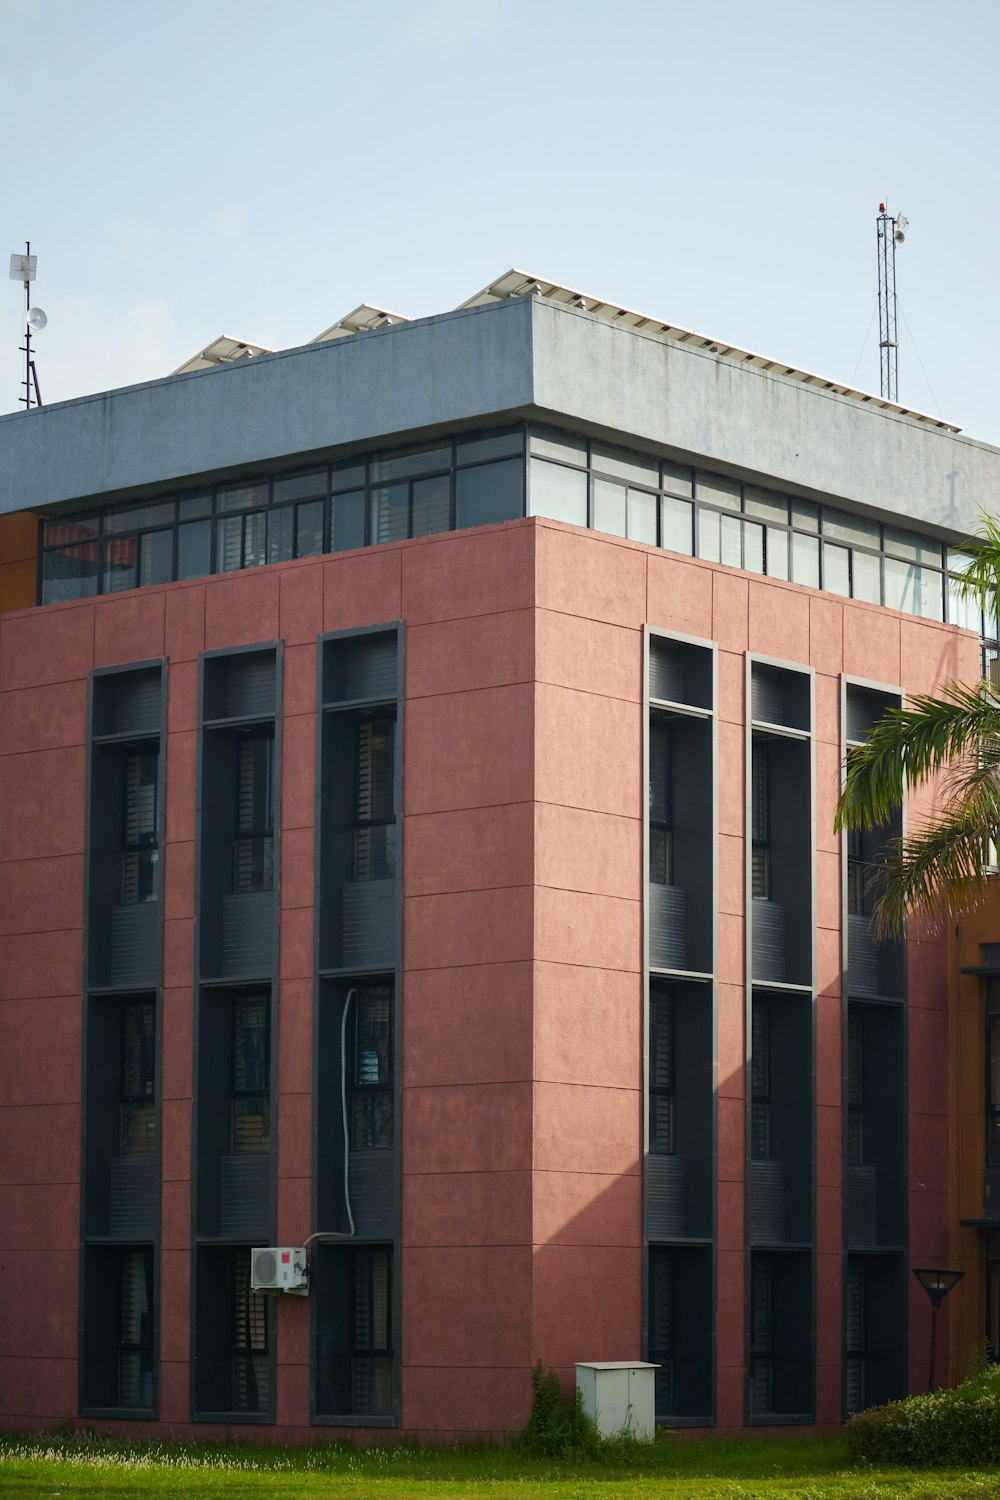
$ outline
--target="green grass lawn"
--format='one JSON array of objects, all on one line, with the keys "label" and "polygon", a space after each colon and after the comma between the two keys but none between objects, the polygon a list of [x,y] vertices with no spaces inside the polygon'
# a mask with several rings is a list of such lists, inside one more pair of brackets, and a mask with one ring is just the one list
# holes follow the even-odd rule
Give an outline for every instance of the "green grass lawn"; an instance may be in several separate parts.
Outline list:
[{"label": "green grass lawn", "polygon": [[0,1436],[0,1498],[11,1500],[108,1495],[124,1497],[187,1496],[212,1500],[242,1496],[295,1500],[326,1496],[339,1500],[385,1496],[392,1500],[449,1500],[453,1497],[488,1497],[492,1500],[601,1500],[605,1497],[692,1500],[904,1500],[966,1500],[1000,1497],[1000,1477],[994,1474],[944,1470],[860,1469],[853,1466],[841,1439],[672,1442],[619,1447],[588,1461],[569,1463],[527,1457],[515,1447],[444,1450],[417,1449],[401,1445],[363,1451],[336,1444],[303,1449],[277,1449],[249,1446],[140,1444],[101,1439]]}]

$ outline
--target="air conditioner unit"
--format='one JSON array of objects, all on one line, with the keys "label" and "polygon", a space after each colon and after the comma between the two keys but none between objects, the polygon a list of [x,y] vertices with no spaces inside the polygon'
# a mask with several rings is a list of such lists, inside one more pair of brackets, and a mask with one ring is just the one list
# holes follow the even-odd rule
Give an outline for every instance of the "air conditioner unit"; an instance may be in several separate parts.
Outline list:
[{"label": "air conditioner unit", "polygon": [[287,1293],[308,1297],[308,1273],[305,1249],[293,1247],[268,1247],[251,1249],[251,1290],[270,1294]]}]

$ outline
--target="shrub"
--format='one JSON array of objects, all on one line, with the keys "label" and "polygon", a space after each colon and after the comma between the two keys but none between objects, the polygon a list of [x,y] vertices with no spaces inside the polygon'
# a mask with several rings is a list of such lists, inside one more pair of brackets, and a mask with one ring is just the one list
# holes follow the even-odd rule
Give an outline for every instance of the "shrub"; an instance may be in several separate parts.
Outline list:
[{"label": "shrub", "polygon": [[520,1443],[530,1453],[550,1458],[574,1459],[595,1455],[602,1445],[594,1421],[583,1412],[579,1391],[572,1398],[565,1394],[555,1370],[547,1369],[540,1359],[532,1369],[533,1404],[530,1416],[520,1435]]},{"label": "shrub", "polygon": [[957,1387],[914,1396],[860,1413],[849,1419],[845,1432],[852,1459],[876,1463],[986,1467],[1000,1465],[1000,1367],[993,1366],[970,1376]]}]

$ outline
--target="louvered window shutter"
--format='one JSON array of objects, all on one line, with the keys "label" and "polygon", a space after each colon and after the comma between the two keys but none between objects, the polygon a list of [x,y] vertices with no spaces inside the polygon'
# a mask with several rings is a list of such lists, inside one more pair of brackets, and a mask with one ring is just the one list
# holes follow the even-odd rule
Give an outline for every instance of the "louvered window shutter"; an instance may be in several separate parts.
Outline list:
[{"label": "louvered window shutter", "polygon": [[651,1110],[650,1135],[650,1149],[660,1154],[674,1154],[675,1148],[674,1017],[673,997],[669,994],[659,994],[651,1000],[650,1092]]},{"label": "louvered window shutter", "polygon": [[148,1154],[155,1150],[155,1070],[154,1007],[152,1002],[124,1005],[121,1014],[122,1045],[121,1050],[120,1118],[120,1148],[122,1155]]},{"label": "louvered window shutter", "polygon": [[752,1262],[751,1289],[751,1407],[756,1414],[773,1410],[773,1377],[771,1356],[773,1332],[772,1291],[772,1267],[769,1261],[756,1256]]},{"label": "louvered window shutter", "polygon": [[650,882],[669,885],[672,881],[672,850],[671,743],[669,725],[654,719],[651,723],[649,743],[649,766]]},{"label": "louvered window shutter", "polygon": [[151,1322],[151,1257],[144,1251],[124,1251],[120,1257],[120,1311],[118,1400],[123,1407],[144,1407],[152,1405]]},{"label": "louvered window shutter", "polygon": [[352,1405],[355,1412],[368,1415],[388,1412],[391,1408],[392,1386],[392,1362],[390,1354],[390,1255],[388,1251],[358,1251],[354,1258],[353,1354],[352,1363]]},{"label": "louvered window shutter", "polygon": [[392,991],[387,986],[360,990],[356,999],[355,1043],[351,1148],[357,1150],[390,1148],[393,1143],[392,1040]]},{"label": "louvered window shutter", "polygon": [[269,736],[257,736],[240,741],[238,758],[237,835],[235,857],[234,885],[237,893],[272,890],[273,886],[273,739]]},{"label": "louvered window shutter", "polygon": [[766,748],[759,744],[754,744],[752,752],[751,792],[752,876],[752,895],[757,898],[770,899],[770,832],[768,754]]},{"label": "louvered window shutter", "polygon": [[864,1266],[849,1260],[846,1283],[845,1330],[846,1342],[846,1393],[847,1409],[849,1413],[861,1410],[865,1404],[864,1377],[865,1373],[864,1354]]},{"label": "louvered window shutter", "polygon": [[846,1309],[845,1324],[847,1353],[852,1354],[860,1354],[864,1352],[863,1316],[863,1267],[855,1261],[849,1261],[847,1276]]},{"label": "louvered window shutter", "polygon": [[158,753],[154,748],[127,754],[125,758],[120,901],[122,905],[131,905],[150,900],[154,893],[153,871],[155,862],[153,855],[157,840],[156,791]]},{"label": "louvered window shutter", "polygon": [[387,825],[393,817],[393,723],[390,719],[363,720],[357,728],[355,805],[356,809],[355,851],[355,880],[362,881],[389,878],[395,875],[393,846]]},{"label": "louvered window shutter", "polygon": [[266,993],[240,996],[233,1003],[233,1051],[232,1150],[237,1154],[268,1151],[270,1144],[270,1001]]},{"label": "louvered window shutter", "polygon": [[649,1359],[659,1366],[655,1375],[655,1401],[658,1414],[672,1413],[676,1407],[674,1345],[674,1258],[670,1251],[654,1251],[650,1259],[650,1302]]},{"label": "louvered window shutter", "polygon": [[269,1376],[267,1311],[264,1296],[251,1290],[251,1253],[249,1249],[240,1249],[234,1254],[233,1303],[234,1349],[233,1356],[233,1410],[260,1411],[267,1407],[269,1396]]},{"label": "louvered window shutter", "polygon": [[856,1013],[850,1013],[848,1018],[847,1047],[848,1163],[852,1166],[862,1165],[865,1161],[864,1116],[865,1095],[864,1080],[864,1027],[862,1017]]},{"label": "louvered window shutter", "polygon": [[771,1043],[770,1008],[766,1001],[756,998],[752,1005],[751,1114],[751,1155],[753,1160],[770,1160],[772,1151],[771,1108]]},{"label": "louvered window shutter", "polygon": [[660,1354],[670,1353],[673,1349],[674,1307],[674,1288],[673,1261],[670,1254],[659,1253],[653,1257],[652,1268],[650,1344]]}]

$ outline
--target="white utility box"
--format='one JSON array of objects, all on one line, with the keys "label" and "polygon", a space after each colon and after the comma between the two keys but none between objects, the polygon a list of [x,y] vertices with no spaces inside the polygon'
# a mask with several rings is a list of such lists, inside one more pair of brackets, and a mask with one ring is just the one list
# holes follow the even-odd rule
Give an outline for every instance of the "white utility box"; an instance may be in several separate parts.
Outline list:
[{"label": "white utility box", "polygon": [[583,1411],[593,1418],[602,1437],[608,1437],[627,1430],[640,1440],[653,1440],[655,1431],[655,1375],[658,1365],[639,1361],[582,1363],[576,1365],[577,1389],[581,1393]]}]

